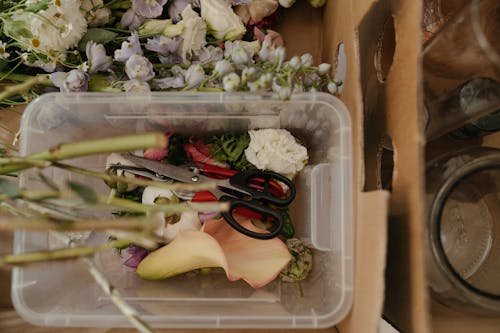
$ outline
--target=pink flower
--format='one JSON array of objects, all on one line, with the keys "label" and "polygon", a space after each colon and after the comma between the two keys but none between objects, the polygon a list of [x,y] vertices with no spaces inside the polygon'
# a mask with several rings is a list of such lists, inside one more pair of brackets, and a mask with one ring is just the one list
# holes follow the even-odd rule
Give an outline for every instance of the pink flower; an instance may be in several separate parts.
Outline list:
[{"label": "pink flower", "polygon": [[165,135],[167,143],[165,147],[163,148],[150,148],[145,150],[143,156],[146,158],[153,160],[160,161],[164,159],[168,156],[168,146],[169,138],[173,134],[169,132],[165,134]]},{"label": "pink flower", "polygon": [[267,29],[266,34],[260,29],[256,26],[254,28],[254,38],[255,40],[259,40],[260,43],[263,43],[266,38],[270,41],[270,46],[274,48],[285,45],[282,37],[281,34],[273,30],[269,29]]}]

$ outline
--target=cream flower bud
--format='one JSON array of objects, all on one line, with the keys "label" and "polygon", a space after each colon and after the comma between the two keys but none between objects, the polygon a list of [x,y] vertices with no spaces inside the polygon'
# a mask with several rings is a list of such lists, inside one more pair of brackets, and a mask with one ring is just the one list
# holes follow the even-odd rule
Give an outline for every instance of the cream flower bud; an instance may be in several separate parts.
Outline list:
[{"label": "cream flower bud", "polygon": [[329,74],[332,66],[330,66],[332,65],[327,63],[323,63],[318,66],[318,71],[319,75],[325,75]]},{"label": "cream flower bud", "polygon": [[296,1],[297,0],[279,0],[279,4],[283,7],[286,8],[290,8]]},{"label": "cream flower bud", "polygon": [[233,71],[233,67],[229,61],[224,59],[223,60],[217,61],[215,65],[214,72],[217,76],[218,77],[222,77],[227,74]]},{"label": "cream flower bud", "polygon": [[338,90],[338,86],[334,83],[336,82],[330,81],[327,85],[327,87],[328,91],[332,94],[335,94]]},{"label": "cream flower bud", "polygon": [[188,89],[196,87],[204,80],[205,76],[205,74],[203,68],[198,64],[192,64],[187,70],[185,76],[185,80],[187,84]]},{"label": "cream flower bud", "polygon": [[312,66],[313,62],[313,58],[311,54],[310,53],[306,53],[301,56],[301,61],[304,67],[305,66]]},{"label": "cream flower bud", "polygon": [[236,91],[238,88],[240,84],[240,77],[235,73],[231,73],[223,77],[223,86],[224,90],[229,92]]},{"label": "cream flower bud", "polygon": [[159,34],[163,32],[169,25],[172,25],[172,20],[168,19],[163,20],[155,19],[148,19],[138,28],[138,32],[140,35],[151,34]]},{"label": "cream flower bud", "polygon": [[230,4],[225,0],[205,0],[200,1],[201,9],[201,16],[207,24],[208,32],[215,36],[219,40],[233,40],[238,39],[247,31],[240,17],[235,14]]},{"label": "cream flower bud", "polygon": [[255,79],[257,74],[257,69],[254,67],[245,67],[242,71],[241,75],[241,79],[242,83],[247,83],[245,82],[251,81]]},{"label": "cream flower bud", "polygon": [[291,67],[296,70],[300,68],[301,66],[301,61],[299,57],[298,56],[294,56],[289,60],[288,65]]},{"label": "cream flower bud", "polygon": [[276,48],[274,52],[274,60],[276,64],[277,62],[277,68],[279,69],[285,59],[286,55],[286,51],[284,47],[280,46],[281,47]]}]

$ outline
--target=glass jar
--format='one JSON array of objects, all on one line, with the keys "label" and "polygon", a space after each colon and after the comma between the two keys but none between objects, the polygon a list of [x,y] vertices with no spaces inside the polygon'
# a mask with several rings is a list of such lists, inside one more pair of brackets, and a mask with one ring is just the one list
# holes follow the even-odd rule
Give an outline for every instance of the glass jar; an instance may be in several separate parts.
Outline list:
[{"label": "glass jar", "polygon": [[426,256],[430,288],[432,296],[442,303],[459,310],[486,315],[500,315],[500,149],[483,147],[475,147],[436,158],[428,163],[426,177],[426,197],[428,217],[426,228],[427,251]]}]

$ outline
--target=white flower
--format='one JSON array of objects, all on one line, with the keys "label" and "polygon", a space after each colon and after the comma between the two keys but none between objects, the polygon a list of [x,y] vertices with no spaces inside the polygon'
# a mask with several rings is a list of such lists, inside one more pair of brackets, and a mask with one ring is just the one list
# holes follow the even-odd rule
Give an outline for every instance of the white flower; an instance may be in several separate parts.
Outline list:
[{"label": "white flower", "polygon": [[334,94],[338,91],[338,87],[335,83],[334,81],[330,81],[327,85],[327,87],[328,91],[332,94]]},{"label": "white flower", "polygon": [[81,0],[81,6],[80,8],[83,12],[88,23],[89,27],[95,27],[104,25],[108,23],[111,15],[111,11],[108,7],[104,7],[103,0]]},{"label": "white flower", "polygon": [[292,176],[301,170],[307,162],[308,158],[307,149],[303,146],[297,143],[296,139],[286,129],[263,129],[259,130],[249,130],[250,142],[248,147],[245,151],[245,155],[248,161],[254,165],[259,169],[272,171],[286,175]]},{"label": "white flower", "polygon": [[225,0],[204,0],[200,1],[201,9],[201,16],[206,22],[210,33],[215,36],[219,40],[232,40],[239,39],[247,31],[240,17],[234,13],[230,4]]},{"label": "white flower", "polygon": [[198,64],[192,64],[187,70],[185,76],[185,80],[187,84],[187,89],[190,89],[196,87],[204,80],[205,76],[205,74],[203,68]]},{"label": "white flower", "polygon": [[297,56],[293,56],[288,62],[288,66],[289,66],[294,69],[297,70],[302,66],[301,61],[299,57]]},{"label": "white flower", "polygon": [[224,90],[229,92],[236,91],[240,84],[240,77],[235,73],[231,73],[223,77],[223,88]]},{"label": "white flower", "polygon": [[6,50],[7,44],[5,42],[1,41],[0,42],[0,59],[7,59],[10,55]]},{"label": "white flower", "polygon": [[62,52],[74,47],[78,44],[87,29],[87,22],[83,14],[80,10],[80,0],[54,0],[46,10],[41,10],[35,14],[26,12],[20,12],[13,15],[12,19],[17,25],[22,24],[30,32],[32,36],[28,38],[26,34],[18,35],[7,27],[4,27],[5,32],[13,38],[25,45],[26,48],[45,53],[50,53],[58,51]]},{"label": "white flower", "polygon": [[241,78],[242,83],[247,83],[245,82],[251,81],[255,79],[258,73],[256,68],[254,67],[246,67],[242,69]]},{"label": "white flower", "polygon": [[205,46],[206,42],[206,35],[207,27],[205,23],[201,17],[191,8],[191,5],[189,5],[182,11],[182,21],[176,25],[182,24],[184,28],[181,34],[183,41],[180,54],[182,58],[185,63],[187,62],[187,57],[197,53]]},{"label": "white flower", "polygon": [[318,74],[323,76],[329,74],[331,69],[331,64],[325,63],[321,63],[318,67]]},{"label": "white flower", "polygon": [[313,62],[313,58],[311,54],[310,53],[306,53],[301,56],[301,61],[304,67],[305,66],[312,66]]},{"label": "white flower", "polygon": [[139,40],[137,32],[133,31],[127,41],[122,42],[120,49],[115,49],[114,56],[115,60],[124,62],[128,60],[132,55],[141,55],[143,54]]},{"label": "white flower", "polygon": [[218,61],[215,63],[214,74],[216,74],[217,77],[222,77],[227,74],[233,71],[233,67],[231,63],[227,60],[223,59],[223,60]]}]

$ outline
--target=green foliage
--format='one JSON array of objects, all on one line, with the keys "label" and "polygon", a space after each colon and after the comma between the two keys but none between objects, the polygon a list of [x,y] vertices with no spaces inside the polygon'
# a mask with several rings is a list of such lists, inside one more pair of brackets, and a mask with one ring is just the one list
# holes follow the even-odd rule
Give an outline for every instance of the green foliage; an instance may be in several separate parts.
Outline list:
[{"label": "green foliage", "polygon": [[5,34],[15,39],[21,37],[28,38],[32,38],[32,35],[33,36],[31,32],[26,26],[24,21],[5,20],[3,29]]},{"label": "green foliage", "polygon": [[89,28],[83,36],[78,45],[78,49],[82,52],[85,52],[87,42],[92,40],[97,43],[106,44],[114,40],[118,35],[117,33],[110,31],[106,29],[98,28]]},{"label": "green foliage", "polygon": [[185,151],[184,146],[188,140],[188,138],[178,134],[173,134],[169,139],[168,150],[168,154],[166,159],[169,164],[177,165],[181,165],[187,163],[188,159]]},{"label": "green foliage", "polygon": [[94,204],[98,202],[98,197],[95,191],[90,187],[86,185],[80,183],[69,181],[68,180],[67,184],[71,191],[78,195],[81,199],[88,203],[90,203]]},{"label": "green foliage", "polygon": [[20,187],[14,182],[4,179],[0,179],[0,194],[3,194],[11,198],[19,197],[20,196],[22,191]]},{"label": "green foliage", "polygon": [[224,134],[212,137],[209,141],[210,152],[212,157],[217,161],[227,163],[233,168],[237,170],[244,170],[253,166],[248,162],[244,153],[250,142],[250,136],[247,132],[240,134]]}]

